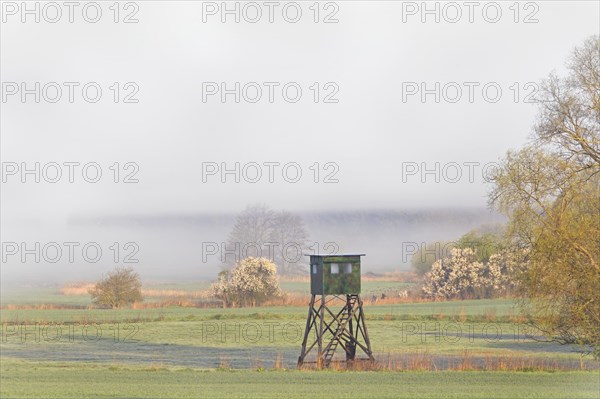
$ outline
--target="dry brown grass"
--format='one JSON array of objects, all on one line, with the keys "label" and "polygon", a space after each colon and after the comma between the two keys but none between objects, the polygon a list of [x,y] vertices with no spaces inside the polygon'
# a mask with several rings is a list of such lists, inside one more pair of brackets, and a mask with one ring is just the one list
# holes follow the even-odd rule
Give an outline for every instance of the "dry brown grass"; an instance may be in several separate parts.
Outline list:
[{"label": "dry brown grass", "polygon": [[407,297],[391,296],[381,299],[379,296],[374,303],[371,299],[366,295],[362,297],[364,306],[379,305],[404,304],[411,303],[420,303],[435,302],[428,298],[417,297],[413,297],[409,296]]},{"label": "dry brown grass", "polygon": [[504,355],[490,354],[478,355],[465,350],[461,356],[433,356],[427,352],[406,354],[387,354],[387,356],[379,356],[377,363],[379,369],[395,371],[435,371],[440,370],[477,371],[563,371],[577,369],[585,370],[589,368],[589,364],[584,361],[567,361],[523,355]]},{"label": "dry brown grass", "polygon": [[[202,299],[210,298],[210,292],[207,290],[190,291],[182,290],[174,290],[172,289],[168,290],[146,289],[142,288],[142,296],[149,298],[179,298]],[[71,283],[66,285],[59,290],[59,294],[67,296],[85,296],[89,295],[89,290],[94,287],[94,283],[84,282],[79,282],[75,283]]]},{"label": "dry brown grass", "polygon": [[310,281],[310,277],[309,275],[289,276],[285,276],[279,275],[279,281],[282,282],[302,282],[309,283]]},{"label": "dry brown grass", "polygon": [[217,368],[217,370],[231,370],[231,366],[229,361],[227,358],[221,357],[219,360],[219,365]]},{"label": "dry brown grass", "polygon": [[88,306],[78,305],[51,304],[50,304],[9,304],[1,306],[1,309],[10,310],[54,310],[75,309],[83,309],[88,308]]},{"label": "dry brown grass", "polygon": [[260,306],[307,306],[310,302],[310,295],[306,294],[294,293],[288,293],[280,298],[274,298],[267,301]]},{"label": "dry brown grass", "polygon": [[[393,371],[399,372],[408,371],[436,371],[445,370],[468,371],[512,371],[516,372],[543,371],[591,370],[598,367],[583,360],[561,361],[554,359],[520,355],[510,355],[474,354],[465,350],[461,356],[436,356],[426,352],[407,353],[401,354],[397,353],[377,354],[375,363],[364,360],[360,360],[350,363],[341,360],[332,362],[329,369],[336,371],[352,370]],[[316,369],[316,364],[306,364],[301,368],[309,370]]]},{"label": "dry brown grass", "polygon": [[284,364],[283,356],[282,354],[278,352],[276,356],[276,357],[274,365],[274,369],[278,370],[285,369]]},{"label": "dry brown grass", "polygon": [[89,295],[89,290],[94,287],[94,283],[82,282],[75,283],[67,284],[59,290],[60,295],[71,296],[84,296]]},{"label": "dry brown grass", "polygon": [[166,290],[146,289],[142,289],[142,294],[144,297],[167,298],[182,298],[203,299],[210,298],[211,294],[208,290],[189,291],[181,290]]}]

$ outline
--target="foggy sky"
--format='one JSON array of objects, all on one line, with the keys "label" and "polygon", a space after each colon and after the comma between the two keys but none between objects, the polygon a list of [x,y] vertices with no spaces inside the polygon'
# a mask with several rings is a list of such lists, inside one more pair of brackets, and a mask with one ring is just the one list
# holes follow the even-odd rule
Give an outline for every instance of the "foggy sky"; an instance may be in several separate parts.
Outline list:
[{"label": "foggy sky", "polygon": [[[337,23],[313,23],[312,2],[299,2],[303,12],[300,22],[288,24],[276,10],[273,24],[264,17],[257,23],[220,21],[220,14],[208,16],[204,24],[202,2],[138,2],[137,24],[113,23],[110,3],[100,2],[103,14],[99,23],[86,23],[76,11],[74,21],[20,23],[20,14],[6,16],[1,28],[1,81],[28,84],[56,82],[98,83],[103,90],[101,101],[87,104],[78,93],[70,104],[65,93],[58,103],[34,102],[31,95],[22,103],[19,94],[2,100],[0,114],[2,162],[28,165],[71,162],[99,164],[103,174],[98,184],[84,181],[77,167],[73,184],[64,175],[58,183],[21,183],[21,174],[7,176],[1,192],[2,241],[62,239],[66,236],[84,237],[67,221],[83,217],[180,215],[240,212],[247,204],[264,203],[275,209],[298,211],[486,207],[488,186],[482,176],[483,166],[498,161],[506,151],[526,143],[536,116],[536,104],[524,102],[530,82],[538,82],[553,71],[563,74],[565,61],[573,48],[598,31],[599,6],[597,2],[542,1],[515,14],[510,2],[498,2],[503,15],[497,23],[486,22],[479,6],[469,23],[466,6],[458,23],[447,22],[454,14],[442,15],[438,24],[430,14],[423,24],[420,13],[407,14],[407,2],[338,2]],[[218,95],[203,100],[203,82],[234,84],[256,82],[265,89],[259,103],[221,101]],[[463,90],[461,99],[455,103],[429,95],[423,104],[419,94],[402,99],[407,82],[430,87],[456,82]],[[234,166],[262,164],[262,179],[254,183],[218,174],[203,177],[203,164]],[[282,97],[280,88],[293,81],[303,89],[300,101],[288,104]],[[403,176],[403,163],[431,169],[439,162],[439,174]],[[282,176],[283,164],[299,165],[303,177],[293,184]],[[498,102],[485,101],[481,88],[490,82],[503,90]],[[126,163],[138,165],[137,183],[123,184]],[[128,81],[139,87],[134,103],[122,103]],[[462,177],[453,183],[454,174],[444,176],[441,170],[449,163],[461,166]],[[337,103],[323,103],[328,81],[338,88]],[[107,241],[130,240],[131,232],[102,232]],[[274,103],[267,102],[264,82],[278,83]],[[273,182],[268,182],[266,163],[277,163]],[[120,82],[120,103],[113,103],[113,82]],[[313,82],[320,82],[319,103],[313,102]],[[119,183],[113,183],[113,163],[120,163]],[[466,81],[475,87],[473,103],[468,100]],[[314,163],[319,163],[319,182],[315,184]],[[331,171],[336,182],[322,182]],[[331,10],[320,9],[320,20]],[[514,102],[515,88],[519,87],[519,99]],[[524,23],[526,16],[539,22]],[[121,10],[121,20],[129,10]]]},{"label": "foggy sky", "polygon": [[[401,162],[433,163],[496,162],[508,149],[521,147],[530,133],[536,110],[535,104],[514,103],[511,84],[520,83],[522,97],[529,92],[521,87],[528,82],[538,82],[554,70],[560,73],[573,47],[598,30],[598,4],[594,2],[538,1],[537,23],[514,23],[510,4],[501,2],[503,15],[498,23],[487,23],[475,8],[474,23],[469,23],[465,6],[459,23],[435,22],[431,16],[422,24],[420,14],[403,16],[401,2],[339,2],[338,24],[313,23],[308,3],[301,3],[304,15],[298,24],[287,23],[275,12],[275,23],[220,22],[218,14],[202,22],[202,3],[182,2],[140,2],[136,24],[115,24],[105,2],[103,18],[96,24],[84,23],[77,13],[75,23],[22,23],[12,15],[2,26],[2,82],[98,82],[103,89],[103,98],[93,105],[76,98],[74,103],[21,103],[17,95],[2,103],[2,162],[98,162],[105,175],[98,184],[85,183],[21,184],[12,176],[2,190],[2,219],[21,217],[62,218],[69,215],[232,211],[257,201],[292,210],[484,205],[486,188],[481,177],[482,167],[477,167],[474,183],[468,182],[464,165],[459,183],[420,181],[420,174],[402,182]],[[304,92],[301,100],[293,105],[278,98],[272,103],[202,102],[202,82],[281,82],[299,82]],[[202,183],[202,162],[233,163],[298,162],[304,175],[299,183],[287,183],[279,173],[271,184],[264,175],[259,183],[221,183],[219,174]],[[416,95],[402,102],[402,82],[479,83],[473,104],[466,101],[467,87],[460,102],[421,103]],[[107,168],[115,162],[139,164],[139,184],[113,184]],[[109,87],[114,82],[139,84],[138,104],[113,104]],[[314,82],[336,82],[339,88],[337,104],[313,103],[309,86]],[[337,163],[339,184],[314,183],[311,164]],[[497,104],[482,100],[481,86],[496,81],[504,91]],[[520,20],[533,11],[521,9]]]}]

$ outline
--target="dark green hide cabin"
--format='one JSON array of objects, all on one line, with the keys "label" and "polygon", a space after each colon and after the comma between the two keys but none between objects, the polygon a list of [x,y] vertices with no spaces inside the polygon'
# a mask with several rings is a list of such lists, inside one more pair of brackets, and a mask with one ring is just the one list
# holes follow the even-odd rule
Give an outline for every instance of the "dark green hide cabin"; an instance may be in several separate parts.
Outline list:
[{"label": "dark green hide cabin", "polygon": [[360,294],[361,288],[361,257],[365,254],[342,254],[338,255],[310,255],[311,294],[320,295],[332,295],[355,294]]}]

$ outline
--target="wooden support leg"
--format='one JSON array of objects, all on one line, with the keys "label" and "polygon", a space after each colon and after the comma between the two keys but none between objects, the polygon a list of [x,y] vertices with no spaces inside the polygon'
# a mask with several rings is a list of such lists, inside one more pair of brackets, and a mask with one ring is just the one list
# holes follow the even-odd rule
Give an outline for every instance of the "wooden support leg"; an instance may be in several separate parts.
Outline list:
[{"label": "wooden support leg", "polygon": [[314,304],[315,300],[315,295],[312,295],[309,307],[305,332],[302,344],[302,348],[301,353],[298,360],[297,367],[300,368],[303,364],[306,353],[306,347],[309,335],[311,329],[311,325],[314,318],[313,313]]}]

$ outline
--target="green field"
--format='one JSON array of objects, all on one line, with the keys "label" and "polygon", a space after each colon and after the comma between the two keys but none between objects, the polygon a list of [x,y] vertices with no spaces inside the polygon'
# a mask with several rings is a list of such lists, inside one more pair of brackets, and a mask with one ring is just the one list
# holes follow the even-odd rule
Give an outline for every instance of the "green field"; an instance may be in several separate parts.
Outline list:
[{"label": "green field", "polygon": [[[119,309],[115,310],[95,309],[3,309],[0,318],[1,322],[22,321],[36,322],[65,321],[82,321],[86,320],[107,321],[190,320],[188,319],[207,320],[218,318],[253,318],[257,315],[271,315],[278,318],[306,319],[306,309],[302,307],[293,307],[274,306],[268,307],[233,309],[211,308],[212,309],[177,307],[146,309]],[[428,319],[458,318],[462,315],[466,316],[468,320],[499,319],[518,315],[515,301],[500,299],[498,300],[474,300],[422,303],[396,304],[385,305],[371,304],[365,300],[365,305],[368,310],[367,317],[377,319],[419,320]]]},{"label": "green field", "polygon": [[[518,310],[513,300],[472,300],[460,301],[382,305],[366,301],[365,310],[369,331],[379,371],[295,371],[295,365],[300,348],[308,308],[279,306],[236,309],[179,307],[111,310],[93,309],[29,309],[6,307],[1,311],[2,333],[0,344],[1,376],[0,397],[144,397],[148,396],[171,397],[327,397],[337,393],[363,397],[598,397],[600,366],[597,361],[580,355],[580,348],[539,341],[518,323]],[[75,298],[82,302],[88,298],[60,296],[46,289],[23,301],[29,303],[73,304]],[[389,288],[388,282],[384,282],[371,286],[375,290]],[[169,289],[181,288],[174,284]]]},{"label": "green field", "polygon": [[[88,306],[91,302],[89,296],[67,296],[59,294],[60,286],[50,286],[46,287],[32,286],[2,286],[0,293],[0,299],[3,305],[9,304],[18,305],[57,304],[55,305]],[[387,295],[394,295],[403,290],[410,288],[414,284],[392,281],[362,281],[362,294],[366,301],[373,295],[380,296],[383,292]],[[145,284],[144,288],[156,290],[176,290],[192,292],[209,289],[211,283],[207,281],[196,281],[192,282],[160,283]],[[288,282],[285,281],[281,283],[281,288],[286,292],[294,294],[309,294],[309,283],[300,281]],[[148,298],[147,300],[153,301],[158,300],[157,298]]]},{"label": "green field", "polygon": [[481,372],[344,372],[324,371],[320,372],[292,371],[211,371],[157,367],[150,368],[89,365],[34,363],[3,361],[1,368],[2,397],[86,398],[91,397],[152,397],[175,398],[187,397],[216,398],[312,398],[339,397],[364,398],[597,398],[600,387],[599,375],[589,372],[533,373]]}]

